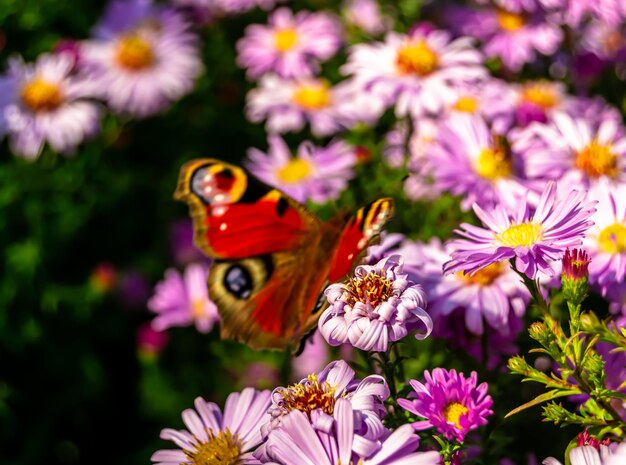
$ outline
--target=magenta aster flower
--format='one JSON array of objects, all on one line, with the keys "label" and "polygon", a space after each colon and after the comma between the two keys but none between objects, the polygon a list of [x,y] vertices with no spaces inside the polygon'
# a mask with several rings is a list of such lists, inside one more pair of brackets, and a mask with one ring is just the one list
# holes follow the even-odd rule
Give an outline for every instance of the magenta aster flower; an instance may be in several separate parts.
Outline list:
[{"label": "magenta aster flower", "polygon": [[390,342],[398,341],[423,325],[425,332],[416,334],[416,339],[423,339],[429,335],[432,329],[432,320],[425,310],[426,300],[422,287],[409,281],[407,275],[402,270],[401,256],[393,255],[383,259],[373,266],[363,265],[356,268],[354,275],[347,283],[337,283],[331,285],[324,291],[330,305],[320,317],[318,324],[320,330],[329,344],[335,346],[348,342],[357,348],[367,351],[383,352],[387,350]]},{"label": "magenta aster flower", "polygon": [[83,43],[80,65],[104,92],[108,106],[115,112],[137,117],[145,117],[161,111],[192,90],[196,78],[200,75],[202,68],[196,36],[188,31],[190,25],[174,10],[157,6],[146,0],[112,0],[101,23],[95,29],[96,39]]},{"label": "magenta aster flower", "polygon": [[433,167],[433,177],[439,190],[444,190],[463,197],[461,207],[466,210],[475,203],[482,207],[487,208],[499,203],[512,207],[518,204],[518,200],[528,192],[529,186],[523,179],[523,168],[512,153],[504,137],[492,132],[483,118],[477,115],[456,114],[452,116],[440,127],[437,138],[437,143],[431,144],[427,150],[427,156]]},{"label": "magenta aster flower", "polygon": [[360,435],[360,441],[373,447],[386,431],[381,420],[386,414],[384,402],[389,396],[389,390],[383,377],[376,375],[371,375],[361,380],[355,378],[355,372],[344,360],[330,362],[319,374],[311,374],[296,384],[286,387],[277,387],[272,394],[272,404],[268,411],[273,419],[270,425],[271,429],[279,427],[287,414],[292,411],[297,410],[306,414],[312,419],[327,416],[332,416],[338,401],[344,399],[349,401],[353,409],[358,415],[354,427],[355,434]]},{"label": "magenta aster flower", "polygon": [[318,465],[356,464],[363,465],[401,465],[409,463],[413,465],[438,465],[441,459],[438,452],[415,452],[419,444],[419,439],[408,424],[401,426],[373,448],[359,447],[357,437],[354,432],[354,414],[352,406],[346,399],[338,399],[333,415],[334,422],[321,423],[311,422],[307,416],[299,411],[293,411],[283,419],[282,426],[271,433],[267,441],[267,449],[270,460],[266,465],[300,465],[307,463]]},{"label": "magenta aster flower", "polygon": [[240,464],[259,464],[250,452],[262,442],[261,428],[269,419],[267,411],[270,401],[270,390],[258,391],[252,388],[247,388],[239,393],[231,393],[227,398],[223,414],[218,406],[199,397],[194,402],[195,408],[183,411],[182,418],[187,430],[162,429],[160,438],[174,442],[179,449],[156,451],[150,459],[158,465],[196,465],[213,463]]},{"label": "magenta aster flower", "polygon": [[33,64],[25,64],[20,58],[10,59],[8,72],[0,81],[0,126],[3,132],[8,133],[11,150],[16,154],[32,160],[39,155],[47,142],[54,151],[69,154],[84,140],[95,135],[100,130],[101,107],[92,100],[98,96],[97,87],[83,76],[72,73],[74,65],[74,59],[66,53],[54,55],[44,54]]},{"label": "magenta aster flower", "polygon": [[327,147],[317,147],[307,141],[300,144],[295,157],[291,153],[283,139],[279,136],[268,136],[269,148],[267,154],[255,148],[248,149],[248,159],[245,163],[246,167],[257,177],[268,184],[280,189],[298,201],[303,202],[311,200],[320,204],[332,199],[336,199],[347,186],[348,182],[354,175],[353,168],[357,161],[354,148],[341,141],[332,141]]},{"label": "magenta aster flower", "polygon": [[464,84],[468,85],[486,77],[486,71],[482,64],[482,55],[472,47],[470,38],[461,38],[453,41],[447,32],[440,30],[428,32],[418,29],[411,35],[403,35],[392,32],[388,33],[384,42],[377,42],[354,45],[350,51],[348,61],[341,69],[344,74],[350,75],[367,93],[380,96],[388,105],[394,105],[398,116],[410,114],[417,117],[430,113],[437,114],[457,99],[457,87]]},{"label": "magenta aster flower", "polygon": [[473,206],[475,213],[488,229],[465,223],[456,232],[464,238],[454,240],[449,244],[452,249],[451,260],[444,265],[445,274],[462,271],[470,273],[498,262],[515,258],[515,268],[533,280],[538,271],[552,277],[555,273],[554,262],[561,259],[566,249],[581,245],[585,231],[594,224],[589,219],[595,211],[595,201],[585,201],[586,192],[572,190],[565,199],[556,200],[556,183],[549,183],[543,192],[535,210],[529,206],[527,197],[521,198],[518,207],[515,211],[505,209],[501,204],[487,212],[477,205]]},{"label": "magenta aster flower", "polygon": [[247,27],[243,38],[237,43],[238,57],[238,64],[247,70],[248,77],[255,79],[268,72],[273,72],[284,78],[309,77],[319,73],[319,63],[332,57],[338,51],[343,39],[343,31],[337,17],[327,13],[301,11],[296,14],[284,7],[276,10],[270,15],[267,25],[254,24]]},{"label": "magenta aster flower", "polygon": [[433,239],[427,244],[406,243],[398,252],[404,254],[411,247],[415,250],[404,259],[408,264],[410,256],[410,272],[424,287],[429,304],[429,314],[436,320],[448,315],[460,308],[467,330],[477,335],[484,334],[484,320],[489,326],[506,335],[510,332],[509,317],[522,317],[525,313],[526,305],[530,299],[529,292],[507,261],[496,262],[471,274],[457,273],[444,275],[442,271],[443,265],[448,261],[453,249],[450,244],[445,246],[437,239]]},{"label": "magenta aster flower", "polygon": [[539,10],[533,12],[508,10],[504,8],[486,8],[479,11],[460,10],[451,16],[454,23],[462,25],[460,29],[462,33],[480,39],[483,43],[483,52],[489,57],[498,57],[506,67],[515,72],[520,71],[524,64],[529,63],[535,60],[538,52],[545,55],[551,55],[555,53],[563,40],[563,34],[558,25],[547,20],[545,14]]},{"label": "magenta aster flower", "polygon": [[524,163],[527,177],[537,179],[559,179],[564,186],[588,188],[601,179],[617,182],[626,182],[626,132],[623,125],[610,116],[605,117],[596,124],[588,119],[574,118],[564,113],[558,113],[553,116],[551,124],[536,124],[528,128],[527,135],[521,135],[513,144],[515,149],[523,153]]},{"label": "magenta aster flower", "polygon": [[188,326],[194,323],[198,331],[205,333],[210,331],[219,320],[219,316],[216,305],[208,298],[207,280],[208,268],[204,265],[194,263],[187,266],[182,276],[176,269],[168,269],[165,273],[165,280],[158,283],[155,288],[155,293],[148,302],[148,308],[157,314],[152,323],[154,330],[161,331],[174,326]]},{"label": "magenta aster flower", "polygon": [[413,428],[417,430],[422,430],[434,427],[449,439],[454,439],[462,443],[468,432],[487,423],[487,419],[493,412],[490,408],[493,403],[492,398],[487,394],[488,386],[486,382],[477,386],[477,374],[473,371],[467,380],[462,372],[458,374],[454,369],[450,370],[435,368],[431,373],[425,371],[424,376],[426,380],[424,384],[415,380],[411,380],[410,384],[415,391],[410,399],[398,399],[398,405],[417,416],[425,418],[412,424]]}]

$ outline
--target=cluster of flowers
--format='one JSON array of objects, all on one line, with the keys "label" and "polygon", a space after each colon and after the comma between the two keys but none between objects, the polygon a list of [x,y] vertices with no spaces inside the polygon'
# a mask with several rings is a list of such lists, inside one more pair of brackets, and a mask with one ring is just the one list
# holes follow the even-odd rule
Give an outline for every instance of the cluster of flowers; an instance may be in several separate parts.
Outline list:
[{"label": "cluster of flowers", "polygon": [[239,463],[288,465],[315,464],[334,465],[341,464],[388,465],[412,464],[435,465],[440,464],[440,454],[434,451],[418,451],[419,439],[413,431],[434,428],[448,438],[462,441],[468,432],[486,424],[492,402],[485,383],[478,385],[475,372],[468,378],[454,370],[437,369],[426,375],[426,382],[410,381],[415,391],[411,399],[399,399],[400,406],[425,420],[401,426],[392,431],[382,424],[387,412],[384,405],[390,394],[386,381],[382,376],[372,375],[356,380],[354,371],[343,361],[334,361],[319,373],[311,375],[294,385],[261,391],[248,388],[227,398],[223,414],[216,404],[196,398],[195,409],[184,410],[182,417],[187,430],[163,429],[161,438],[175,442],[179,450],[160,450],[153,455],[152,460],[162,465],[187,464],[202,465],[209,464],[233,465]]}]

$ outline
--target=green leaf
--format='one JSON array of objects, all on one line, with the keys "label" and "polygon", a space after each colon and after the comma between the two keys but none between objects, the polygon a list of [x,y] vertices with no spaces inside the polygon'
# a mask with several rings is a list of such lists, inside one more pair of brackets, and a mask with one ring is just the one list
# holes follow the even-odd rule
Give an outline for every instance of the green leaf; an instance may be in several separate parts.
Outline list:
[{"label": "green leaf", "polygon": [[554,390],[547,392],[524,404],[512,410],[505,415],[505,419],[524,410],[544,402],[558,398],[571,395],[579,394],[582,392],[578,389],[571,389],[569,390]]}]

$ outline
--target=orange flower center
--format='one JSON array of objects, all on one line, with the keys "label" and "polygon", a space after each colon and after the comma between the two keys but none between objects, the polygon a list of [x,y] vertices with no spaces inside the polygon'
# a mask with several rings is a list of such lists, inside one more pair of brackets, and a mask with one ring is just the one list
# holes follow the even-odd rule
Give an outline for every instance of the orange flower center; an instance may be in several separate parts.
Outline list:
[{"label": "orange flower center", "polygon": [[117,51],[117,60],[120,65],[130,71],[139,71],[150,67],[154,62],[154,53],[150,43],[136,35],[128,35],[119,40]]},{"label": "orange flower center", "polygon": [[292,28],[286,28],[278,30],[274,33],[274,41],[276,49],[281,52],[285,52],[293,48],[297,44],[298,40],[298,35],[296,31]]},{"label": "orange flower center", "polygon": [[283,397],[283,406],[287,411],[298,410],[308,414],[312,411],[319,408],[327,414],[332,415],[334,411],[336,386],[331,386],[328,382],[320,383],[316,375],[311,373],[305,383],[300,383],[278,390]]},{"label": "orange flower center", "polygon": [[504,262],[495,262],[479,270],[472,274],[465,274],[462,272],[455,273],[466,282],[472,284],[476,284],[482,286],[486,286],[492,284],[502,273],[506,265]]},{"label": "orange flower center", "polygon": [[331,102],[331,96],[328,83],[321,82],[313,82],[300,85],[295,91],[293,95],[294,102],[300,107],[311,110],[319,110],[329,106]]},{"label": "orange flower center", "polygon": [[389,279],[374,272],[371,272],[364,276],[350,278],[345,288],[348,294],[348,302],[352,307],[357,302],[369,303],[375,308],[382,303],[388,300],[393,294],[393,286]]},{"label": "orange flower center", "polygon": [[63,100],[63,96],[59,85],[38,77],[35,78],[23,85],[20,94],[21,99],[24,105],[34,111],[50,111],[55,109],[60,106]]},{"label": "orange flower center", "polygon": [[503,30],[510,31],[515,31],[520,29],[526,24],[526,20],[522,15],[511,12],[504,10],[498,10],[496,14],[497,19],[498,23]]},{"label": "orange flower center", "polygon": [[545,110],[552,108],[559,103],[559,97],[553,86],[549,83],[545,81],[539,81],[537,82],[528,84],[524,86],[521,97],[523,101],[531,103]]},{"label": "orange flower center", "polygon": [[612,146],[601,144],[595,139],[578,153],[575,160],[575,166],[584,172],[588,176],[592,178],[597,178],[603,176],[616,177],[618,172],[617,159],[617,155],[612,150]]},{"label": "orange flower center", "polygon": [[409,43],[398,50],[396,57],[396,65],[397,69],[400,74],[414,74],[423,77],[433,72],[438,67],[439,61],[439,56],[429,46],[424,40],[420,40]]}]

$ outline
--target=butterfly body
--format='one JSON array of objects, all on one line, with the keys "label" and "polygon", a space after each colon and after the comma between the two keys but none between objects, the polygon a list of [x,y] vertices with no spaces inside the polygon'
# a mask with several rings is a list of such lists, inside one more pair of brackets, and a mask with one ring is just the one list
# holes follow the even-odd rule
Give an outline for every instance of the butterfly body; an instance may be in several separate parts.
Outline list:
[{"label": "butterfly body", "polygon": [[361,209],[351,219],[340,213],[327,222],[322,222],[302,205],[278,190],[264,184],[237,166],[215,159],[200,159],[189,162],[182,167],[175,198],[185,201],[189,206],[194,225],[196,245],[215,261],[211,268],[208,279],[209,295],[217,305],[221,316],[221,337],[239,340],[255,348],[284,348],[296,343],[315,326],[325,300],[319,297],[327,283],[336,281],[349,273],[363,251],[392,215],[393,207],[391,199],[380,199]]}]

